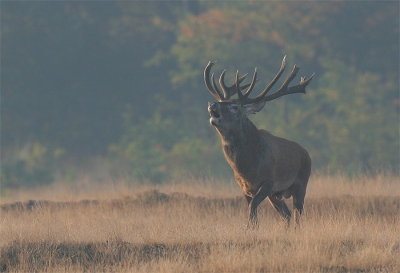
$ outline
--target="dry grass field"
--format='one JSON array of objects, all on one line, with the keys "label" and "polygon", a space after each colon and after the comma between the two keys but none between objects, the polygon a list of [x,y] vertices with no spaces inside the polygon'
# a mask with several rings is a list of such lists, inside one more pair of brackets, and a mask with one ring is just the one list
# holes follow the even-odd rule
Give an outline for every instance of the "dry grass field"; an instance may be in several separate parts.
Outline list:
[{"label": "dry grass field", "polygon": [[246,231],[247,215],[246,203],[236,182],[189,180],[153,186],[140,184],[114,183],[94,183],[84,177],[80,184],[67,186],[61,183],[43,189],[9,192],[1,199],[0,236],[0,271],[13,272],[265,272],[400,272],[400,183],[398,177],[382,175],[352,179],[337,175],[331,176],[313,175],[310,181],[300,228],[287,228],[266,200],[259,207],[259,230]]}]

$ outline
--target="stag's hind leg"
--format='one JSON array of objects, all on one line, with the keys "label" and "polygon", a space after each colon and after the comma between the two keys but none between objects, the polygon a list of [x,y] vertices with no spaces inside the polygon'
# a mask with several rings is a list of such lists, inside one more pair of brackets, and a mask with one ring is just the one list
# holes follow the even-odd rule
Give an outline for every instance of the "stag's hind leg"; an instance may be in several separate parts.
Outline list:
[{"label": "stag's hind leg", "polygon": [[274,196],[269,196],[268,198],[270,202],[273,206],[286,221],[288,226],[289,226],[290,223],[291,213],[290,209],[287,206],[283,199],[276,197],[278,196],[272,195]]},{"label": "stag's hind leg", "polygon": [[299,225],[299,220],[301,215],[303,211],[305,195],[306,193],[306,188],[303,186],[301,185],[297,185],[293,188],[292,192],[294,211],[294,219],[297,226]]},{"label": "stag's hind leg", "polygon": [[308,155],[305,158],[302,163],[302,166],[294,183],[290,188],[293,199],[294,213],[295,222],[298,227],[299,224],[299,220],[301,215],[303,211],[304,201],[306,193],[306,190],[308,182],[311,172],[311,160]]}]

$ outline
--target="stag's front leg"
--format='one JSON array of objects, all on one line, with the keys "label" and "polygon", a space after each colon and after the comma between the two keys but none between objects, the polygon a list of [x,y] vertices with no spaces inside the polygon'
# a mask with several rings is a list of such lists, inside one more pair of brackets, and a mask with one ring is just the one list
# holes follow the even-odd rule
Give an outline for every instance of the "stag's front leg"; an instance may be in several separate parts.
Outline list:
[{"label": "stag's front leg", "polygon": [[248,229],[252,229],[257,227],[258,225],[257,212],[257,208],[260,203],[269,195],[270,195],[270,191],[267,183],[264,183],[259,189],[254,197],[250,200],[249,205],[249,219],[247,227]]}]

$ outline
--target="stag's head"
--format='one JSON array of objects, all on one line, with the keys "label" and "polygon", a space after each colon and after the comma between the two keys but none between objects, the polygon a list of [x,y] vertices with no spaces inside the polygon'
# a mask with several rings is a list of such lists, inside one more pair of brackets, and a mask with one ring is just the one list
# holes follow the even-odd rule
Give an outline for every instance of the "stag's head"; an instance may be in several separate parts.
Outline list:
[{"label": "stag's head", "polygon": [[[219,79],[219,83],[221,90],[218,88],[214,78],[214,72],[210,77],[210,70],[215,63],[209,62],[204,71],[204,76],[205,84],[207,88],[218,102],[208,102],[208,111],[210,115],[210,123],[218,129],[221,133],[226,132],[240,131],[244,122],[250,114],[254,114],[262,109],[267,101],[270,101],[282,96],[295,93],[305,93],[305,88],[312,80],[314,74],[307,80],[302,77],[299,84],[294,86],[288,87],[289,83],[293,80],[297,73],[299,68],[295,66],[290,74],[279,89],[275,93],[268,95],[267,94],[280,77],[285,69],[285,56],[282,61],[280,69],[276,76],[260,94],[253,98],[248,98],[257,81],[257,69],[255,69],[251,83],[244,85],[240,85],[247,75],[240,77],[238,71],[236,74],[236,79],[234,84],[229,87],[225,85],[224,78],[226,70],[222,72]],[[234,94],[238,94],[236,99],[230,99]],[[247,88],[244,93],[241,92]]]}]

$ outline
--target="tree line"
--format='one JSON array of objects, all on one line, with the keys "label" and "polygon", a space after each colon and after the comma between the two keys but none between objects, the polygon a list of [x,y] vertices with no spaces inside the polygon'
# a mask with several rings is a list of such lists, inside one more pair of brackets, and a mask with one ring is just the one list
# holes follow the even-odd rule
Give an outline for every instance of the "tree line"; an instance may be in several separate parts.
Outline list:
[{"label": "tree line", "polygon": [[218,61],[214,69],[217,74],[226,68],[226,82],[233,82],[235,70],[250,74],[256,66],[261,80],[257,84],[254,93],[264,88],[279,68],[283,56],[287,56],[287,70],[296,63],[301,68],[298,76],[316,75],[306,95],[293,95],[268,103],[261,113],[250,118],[260,127],[268,130],[273,134],[297,141],[311,153],[314,170],[356,173],[380,169],[398,171],[399,161],[399,2],[268,2],[250,1],[230,2],[184,1],[165,2],[144,1],[126,2],[3,2],[1,12],[1,121],[2,179],[8,186],[52,181],[54,171],[84,159],[100,156],[107,159],[110,173],[127,173],[136,178],[157,181],[191,175],[231,175],[224,160],[216,133],[208,123],[207,102],[213,99],[205,89],[202,77],[203,70],[208,61]]}]

